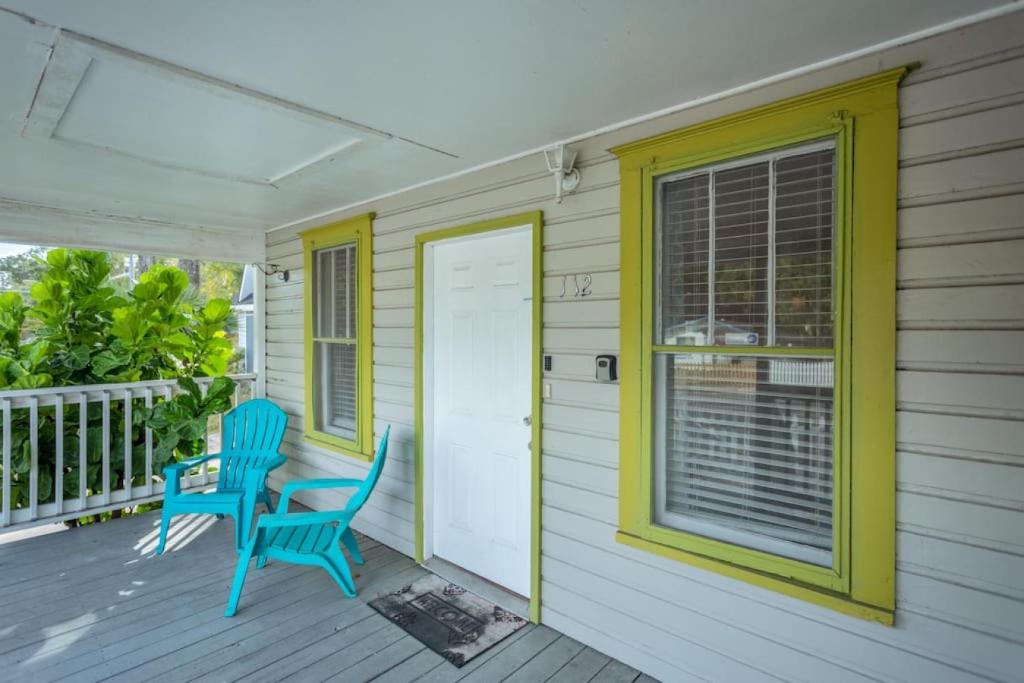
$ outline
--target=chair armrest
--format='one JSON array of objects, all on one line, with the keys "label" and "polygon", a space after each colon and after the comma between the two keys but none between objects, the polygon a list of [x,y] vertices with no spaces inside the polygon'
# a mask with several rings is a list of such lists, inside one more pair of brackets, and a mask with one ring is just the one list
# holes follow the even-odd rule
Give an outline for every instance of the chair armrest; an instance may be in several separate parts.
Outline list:
[{"label": "chair armrest", "polygon": [[344,511],[325,511],[321,512],[314,512],[278,513],[271,515],[261,515],[257,522],[257,528],[262,529],[295,526],[304,526],[323,523],[348,521],[352,515]]},{"label": "chair armrest", "polygon": [[181,475],[184,471],[214,459],[220,459],[220,453],[200,456],[169,464],[163,468],[165,480],[165,498],[173,498],[181,494]]},{"label": "chair armrest", "polygon": [[311,479],[290,481],[286,483],[282,489],[280,501],[278,507],[279,513],[283,513],[287,512],[288,503],[293,493],[299,490],[308,489],[337,488],[356,488],[362,485],[363,481],[358,479],[344,478],[326,478],[322,479]]},{"label": "chair armrest", "polygon": [[210,454],[172,463],[164,467],[165,476],[171,474],[172,472],[176,475],[183,471],[214,459],[220,459],[220,453],[215,454]]}]

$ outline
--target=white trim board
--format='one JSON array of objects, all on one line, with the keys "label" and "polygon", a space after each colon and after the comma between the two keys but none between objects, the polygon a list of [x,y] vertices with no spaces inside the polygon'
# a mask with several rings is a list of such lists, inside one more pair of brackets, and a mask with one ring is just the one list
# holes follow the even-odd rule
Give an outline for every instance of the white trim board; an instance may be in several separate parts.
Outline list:
[{"label": "white trim board", "polygon": [[254,239],[252,230],[235,231],[195,225],[188,225],[121,215],[64,209],[0,198],[0,241],[37,245],[112,250],[134,249],[140,253],[177,257],[201,255],[205,259],[249,263],[264,261],[266,249],[263,241]]}]

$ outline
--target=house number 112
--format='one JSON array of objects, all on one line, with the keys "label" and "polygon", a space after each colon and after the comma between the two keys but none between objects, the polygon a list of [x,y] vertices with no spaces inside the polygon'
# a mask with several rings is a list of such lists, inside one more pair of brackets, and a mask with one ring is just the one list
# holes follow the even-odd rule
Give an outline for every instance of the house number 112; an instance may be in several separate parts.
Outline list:
[{"label": "house number 112", "polygon": [[[575,274],[571,275],[573,281],[574,289],[573,297],[581,298],[591,294],[592,276],[590,273],[584,273],[580,274]],[[567,291],[567,281],[570,275],[563,275],[562,288],[559,298],[565,298]]]}]

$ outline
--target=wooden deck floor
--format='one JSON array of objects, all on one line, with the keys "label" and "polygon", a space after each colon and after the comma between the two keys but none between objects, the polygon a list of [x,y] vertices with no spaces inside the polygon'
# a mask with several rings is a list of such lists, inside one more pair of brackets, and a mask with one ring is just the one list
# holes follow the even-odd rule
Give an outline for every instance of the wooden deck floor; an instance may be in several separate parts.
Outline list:
[{"label": "wooden deck floor", "polygon": [[75,530],[23,537],[0,537],[0,679],[7,681],[278,681],[288,678],[299,681],[544,681],[609,683],[651,679],[545,626],[527,626],[458,670],[370,608],[366,602],[381,593],[397,589],[425,573],[412,560],[367,538],[361,541],[367,563],[357,569],[360,598],[347,600],[323,571],[271,562],[264,570],[250,572],[237,616],[229,620],[222,616],[235,564],[231,543],[232,522],[208,516],[176,518],[164,556],[153,556],[159,516],[152,513]]}]

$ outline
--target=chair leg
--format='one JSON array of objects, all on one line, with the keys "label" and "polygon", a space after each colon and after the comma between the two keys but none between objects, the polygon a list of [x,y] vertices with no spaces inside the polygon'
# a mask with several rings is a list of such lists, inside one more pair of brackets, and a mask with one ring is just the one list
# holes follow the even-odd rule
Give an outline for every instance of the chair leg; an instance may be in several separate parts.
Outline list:
[{"label": "chair leg", "polygon": [[216,517],[219,520],[223,520],[224,518],[224,514],[218,513],[217,512]]},{"label": "chair leg", "polygon": [[257,558],[257,569],[261,569],[265,567],[268,559],[266,553],[262,554],[259,554]]},{"label": "chair leg", "polygon": [[256,543],[256,539],[254,538],[248,542],[244,552],[239,557],[231,592],[225,613],[225,617],[232,617],[236,613],[237,607],[243,587],[249,563],[251,559]]},{"label": "chair leg", "polygon": [[164,552],[166,542],[166,538],[170,523],[173,514],[165,501],[162,511],[161,524],[158,544],[155,550],[155,554],[159,556]]},{"label": "chair leg", "polygon": [[243,515],[240,509],[234,516],[234,540],[236,553],[241,553],[247,540],[246,531],[243,522]]},{"label": "chair leg", "polygon": [[356,591],[353,577],[349,568],[346,560],[340,550],[334,552],[329,550],[325,559],[324,568],[340,586],[347,597],[352,598],[356,597]]},{"label": "chair leg", "polygon": [[255,512],[255,502],[250,499],[243,499],[239,506],[236,518],[239,522],[241,538],[239,545],[239,550],[249,539],[253,524],[253,519]]},{"label": "chair leg", "polygon": [[269,490],[265,489],[260,493],[260,499],[266,506],[269,513],[273,514],[275,511],[274,505]]},{"label": "chair leg", "polygon": [[348,550],[351,555],[354,562],[359,565],[364,564],[364,560],[360,552],[357,541],[354,534],[350,528],[346,528],[344,532],[341,535],[341,541]]}]

